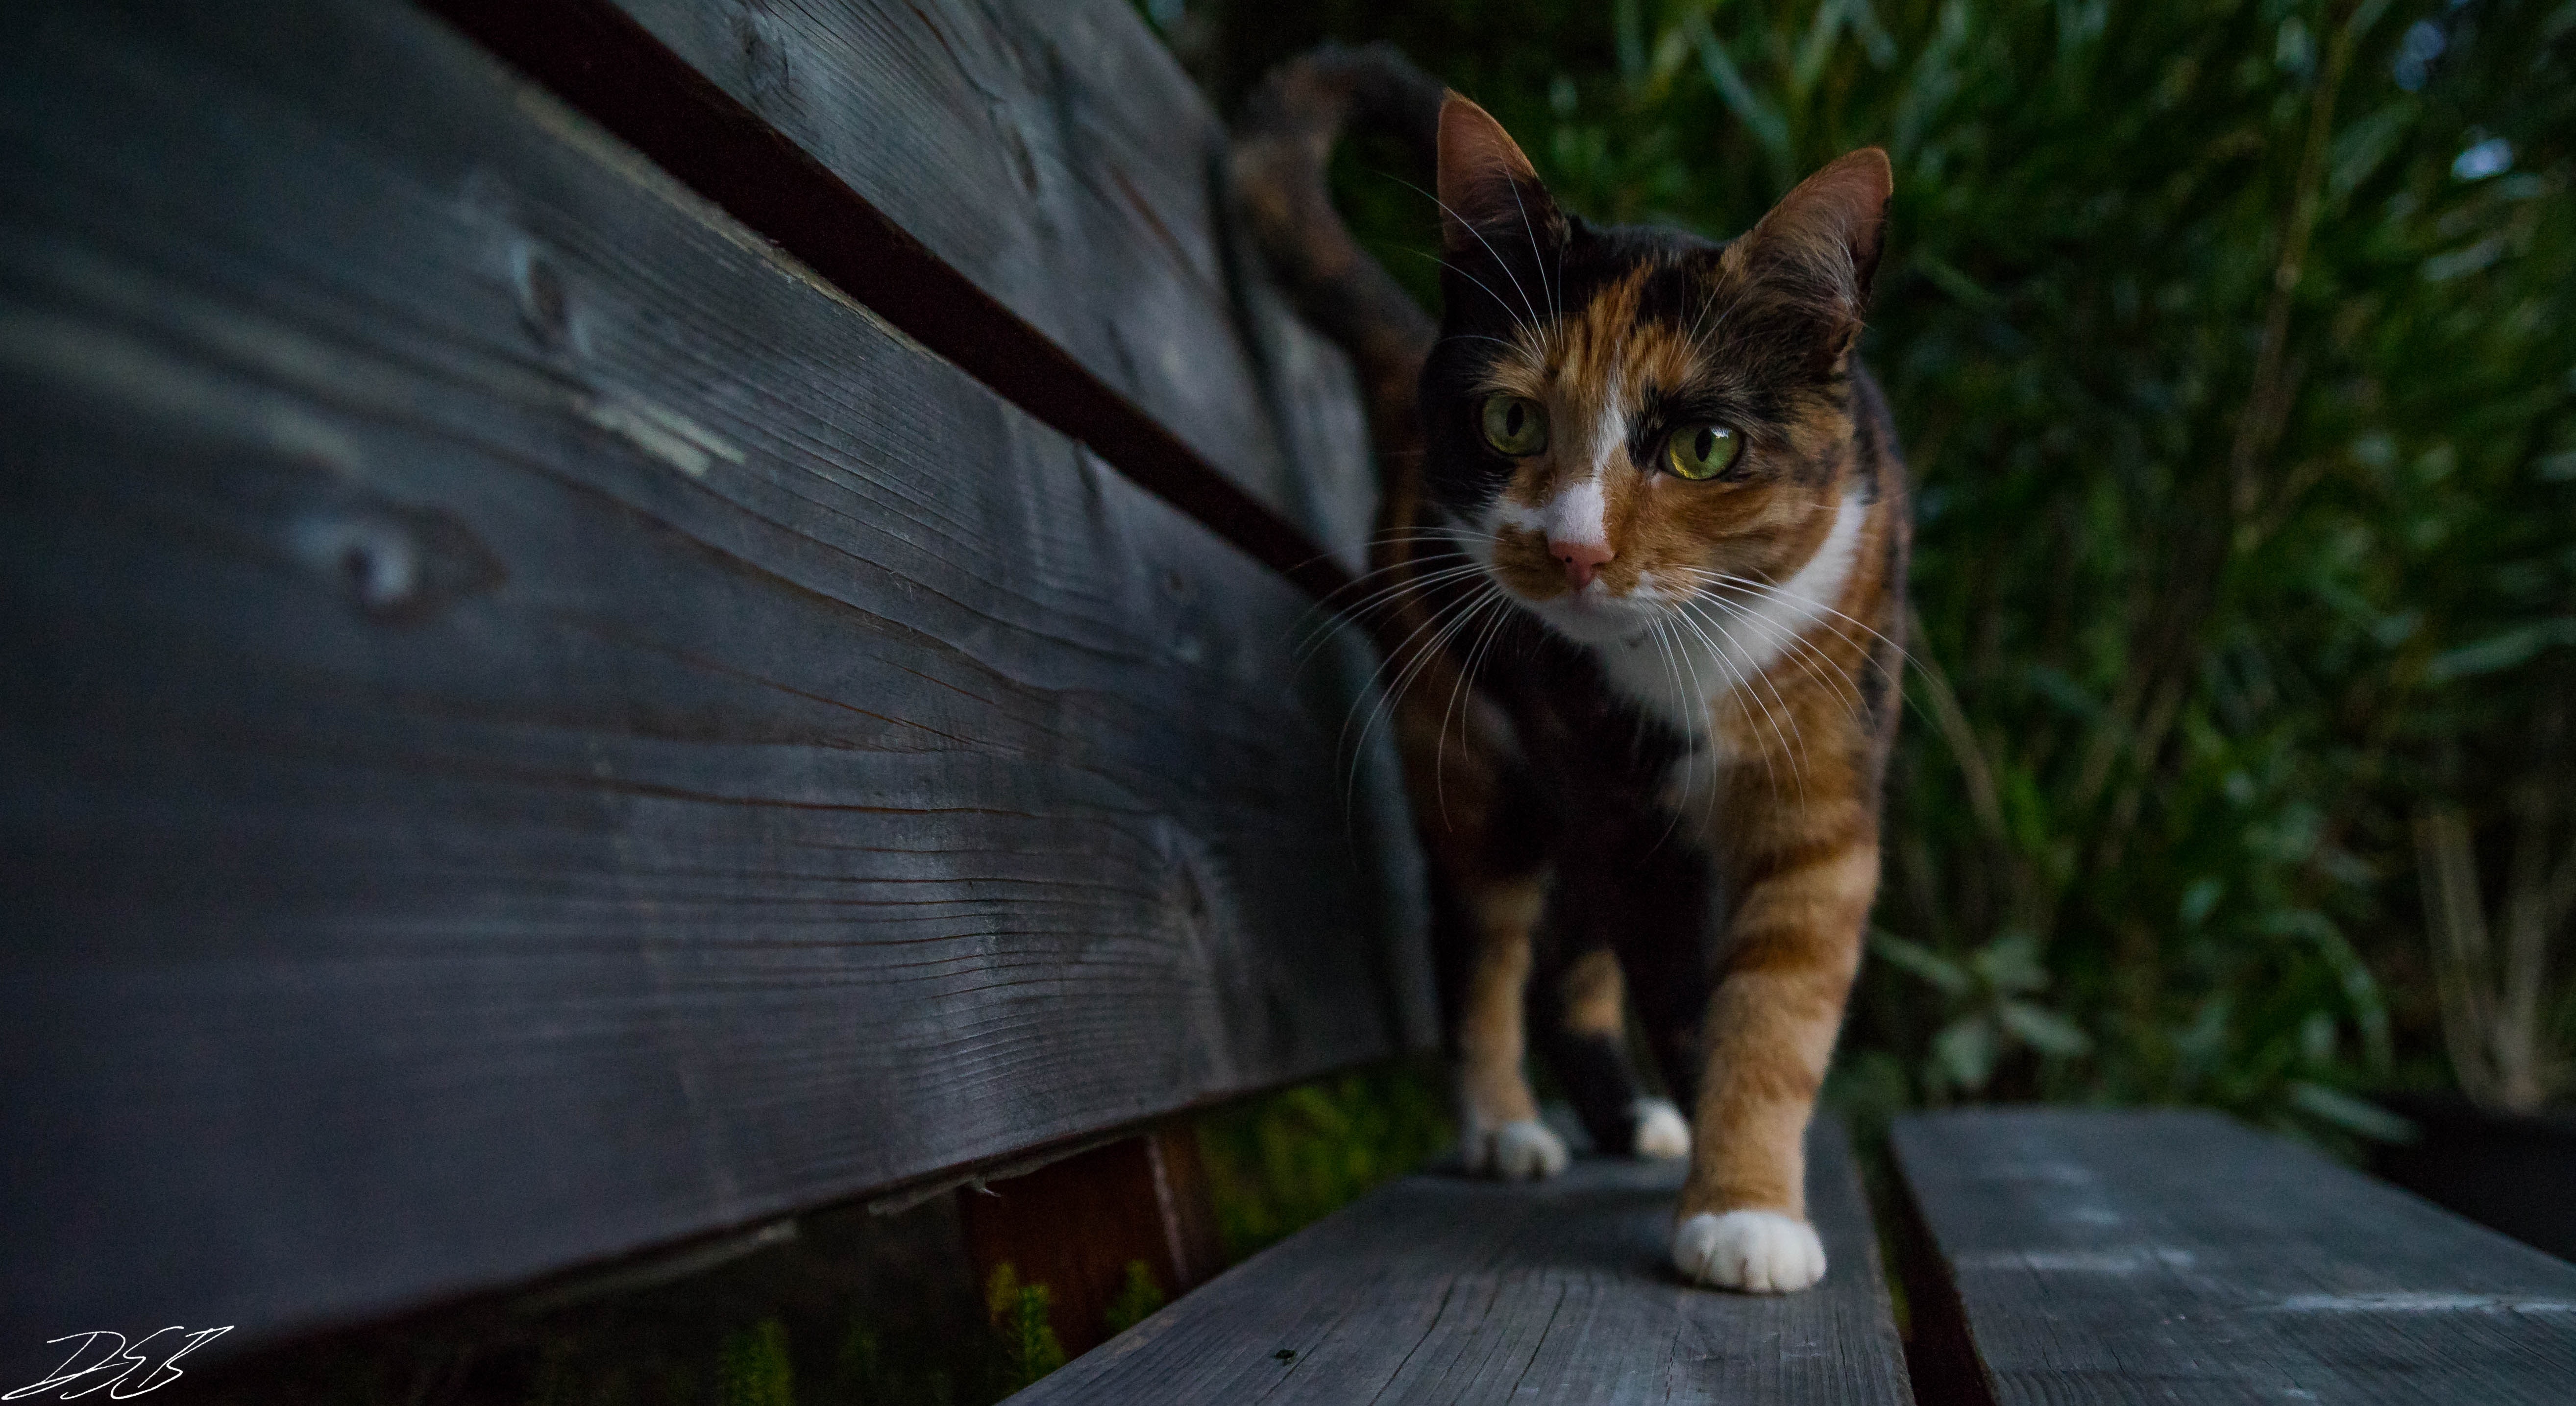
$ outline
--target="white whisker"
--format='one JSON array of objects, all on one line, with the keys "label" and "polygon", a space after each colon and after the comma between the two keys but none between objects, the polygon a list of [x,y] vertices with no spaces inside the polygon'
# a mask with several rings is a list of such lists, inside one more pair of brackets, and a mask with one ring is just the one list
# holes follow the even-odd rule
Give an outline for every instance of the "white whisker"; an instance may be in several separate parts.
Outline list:
[{"label": "white whisker", "polygon": [[[1376,685],[1391,667],[1397,672],[1393,682],[1382,687],[1374,701],[1370,702],[1355,745],[1350,738],[1351,718],[1367,695],[1365,691],[1354,701],[1344,721],[1338,745],[1352,745],[1352,772],[1346,796],[1355,794],[1357,766],[1365,752],[1368,738],[1382,717],[1391,717],[1398,700],[1422,670],[1428,667],[1448,629],[1442,621],[1482,604],[1488,593],[1500,589],[1488,581],[1483,590],[1434,612],[1392,648],[1370,673],[1369,684]],[[1429,643],[1415,650],[1414,641],[1436,627],[1441,627]]]},{"label": "white whisker", "polygon": [[[1679,671],[1673,662],[1677,654],[1687,653],[1668,639],[1668,620],[1660,617],[1649,617],[1649,631],[1663,655],[1677,693],[1683,688]],[[1699,750],[1699,739],[1686,736],[1681,777],[1678,789],[1680,796],[1687,797],[1691,790],[1691,768]],[[1667,825],[1656,840],[1656,849],[1669,838],[1680,817],[1679,806],[1670,810]],[[1701,697],[1694,665],[1689,697]],[[1711,814],[1713,820],[1716,789],[1713,785],[1709,790]],[[1712,781],[1715,775],[1715,763],[1712,759]]]},{"label": "white whisker", "polygon": [[[1467,662],[1460,667],[1435,736],[1435,798],[1446,824],[1445,781],[1446,733],[1450,716],[1455,712],[1462,690],[1467,690],[1474,660],[1493,630],[1508,614],[1510,603],[1499,588],[1494,588],[1480,611],[1499,605],[1502,609],[1478,628],[1474,642],[1467,651]],[[1466,724],[1461,722],[1462,748],[1470,741]]]},{"label": "white whisker", "polygon": [[[1362,748],[1381,711],[1391,716],[1394,707],[1416,678],[1436,660],[1444,643],[1473,612],[1485,603],[1489,595],[1498,594],[1500,588],[1488,581],[1481,590],[1433,615],[1414,630],[1399,644],[1388,662],[1400,657],[1404,663],[1361,730],[1360,743]],[[1413,642],[1435,625],[1440,626],[1431,639],[1416,649]]]},{"label": "white whisker", "polygon": [[1367,608],[1369,602],[1385,594],[1461,571],[1482,570],[1472,559],[1426,568],[1424,561],[1408,559],[1365,573],[1339,588],[1336,593],[1353,589],[1380,577],[1407,572],[1416,572],[1389,586],[1379,586],[1357,601],[1336,603],[1329,595],[1309,610],[1331,610],[1347,616],[1359,614]]},{"label": "white whisker", "polygon": [[[1797,630],[1767,618],[1719,595],[1704,594],[1691,597],[1697,603],[1717,606],[1782,647],[1782,655],[1798,665],[1817,684],[1831,693],[1853,721],[1862,722],[1861,711],[1867,701],[1841,664]],[[1830,679],[1810,661],[1810,656],[1823,662],[1834,676]]]},{"label": "white whisker", "polygon": [[[1432,192],[1422,192],[1430,197],[1448,215],[1479,240],[1520,294],[1529,312],[1533,337],[1537,337],[1542,319],[1506,261],[1478,227],[1465,219]],[[1518,198],[1517,181],[1514,187],[1516,202]]]},{"label": "white whisker", "polygon": [[1562,304],[1557,292],[1549,289],[1545,272],[1536,262],[1544,256],[1544,252],[1540,247],[1519,190],[1518,181],[1513,181],[1512,186],[1516,208],[1520,214],[1528,240],[1532,249],[1534,261],[1534,271],[1542,281],[1542,292],[1549,295],[1551,306],[1558,318],[1562,320]]},{"label": "white whisker", "polygon": [[[1756,680],[1768,685],[1767,672],[1751,668],[1751,656],[1721,622],[1711,617],[1703,617],[1685,600],[1676,616],[1691,627],[1708,647],[1712,656],[1736,677],[1740,692],[1760,708],[1780,744],[1803,804],[1803,737],[1791,738],[1796,729],[1793,709],[1789,711],[1784,698],[1780,700],[1783,711],[1792,712],[1787,727],[1754,687]],[[1763,758],[1777,794],[1777,771],[1771,771],[1767,748]],[[1741,666],[1730,656],[1730,652],[1744,656]],[[1710,637],[1708,630],[1713,628],[1725,643]],[[1775,699],[1779,696],[1775,687],[1771,689]]]},{"label": "white whisker", "polygon": [[[1534,344],[1544,338],[1535,323],[1526,320],[1488,284],[1456,264],[1445,259],[1427,255],[1420,256],[1432,259],[1435,264],[1468,280],[1496,301],[1514,325],[1528,334]],[[1534,308],[1530,316],[1536,316]],[[1407,251],[1418,254],[1422,251]]]},{"label": "white whisker", "polygon": [[1438,340],[1444,341],[1467,340],[1490,342],[1517,352],[1523,349],[1518,344],[1485,334],[1463,333],[1449,333]]},{"label": "white whisker", "polygon": [[1692,573],[1723,584],[1746,590],[1768,599],[1784,601],[1802,610],[1833,616],[1858,628],[1896,651],[1905,662],[1915,662],[1905,647],[1864,622],[1830,606],[1789,596],[1772,584],[1746,577],[1696,568],[1684,568]]}]

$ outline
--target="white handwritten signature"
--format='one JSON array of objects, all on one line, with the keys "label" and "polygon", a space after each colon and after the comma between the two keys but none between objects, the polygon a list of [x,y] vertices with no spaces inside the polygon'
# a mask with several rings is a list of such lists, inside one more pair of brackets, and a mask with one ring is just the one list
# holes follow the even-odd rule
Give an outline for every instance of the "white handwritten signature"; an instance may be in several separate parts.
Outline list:
[{"label": "white handwritten signature", "polygon": [[[0,1395],[0,1402],[20,1400],[59,1386],[67,1388],[57,1399],[71,1400],[106,1388],[110,1399],[123,1400],[148,1393],[184,1375],[174,1364],[182,1357],[232,1329],[230,1325],[191,1332],[175,1324],[156,1331],[128,1345],[125,1335],[108,1330],[71,1334],[47,1341],[49,1345],[80,1340],[51,1376]],[[157,1364],[143,1349],[168,1334],[186,1334],[163,1347]],[[76,1366],[101,1339],[113,1340],[94,1362]],[[140,1380],[130,1385],[125,1380],[138,1368],[151,1368]]]}]

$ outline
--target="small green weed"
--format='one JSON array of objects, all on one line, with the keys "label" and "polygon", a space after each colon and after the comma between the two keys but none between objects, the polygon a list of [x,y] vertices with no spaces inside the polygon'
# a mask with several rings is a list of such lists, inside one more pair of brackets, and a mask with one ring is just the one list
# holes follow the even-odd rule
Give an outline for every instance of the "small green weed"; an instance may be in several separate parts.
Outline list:
[{"label": "small green weed", "polygon": [[1021,1284],[1015,1266],[1006,1262],[995,1267],[986,1284],[986,1306],[1002,1352],[1004,1377],[1012,1390],[1030,1385],[1065,1363],[1065,1353],[1049,1319],[1053,1293],[1043,1284]]}]

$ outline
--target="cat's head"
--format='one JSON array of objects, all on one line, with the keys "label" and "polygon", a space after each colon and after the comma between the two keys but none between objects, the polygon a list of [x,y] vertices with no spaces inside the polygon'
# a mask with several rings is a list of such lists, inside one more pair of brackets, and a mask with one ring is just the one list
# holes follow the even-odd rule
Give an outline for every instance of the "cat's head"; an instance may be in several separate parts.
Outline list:
[{"label": "cat's head", "polygon": [[1438,141],[1446,319],[1424,374],[1425,489],[1500,589],[1561,634],[1589,645],[1636,637],[1695,597],[1775,587],[1819,554],[1856,487],[1851,361],[1880,247],[1892,176],[1884,153],[1873,147],[1844,156],[1798,186],[1747,233],[1723,245],[1674,231],[1594,227],[1559,210],[1515,143],[1483,109],[1453,93],[1441,113]]}]

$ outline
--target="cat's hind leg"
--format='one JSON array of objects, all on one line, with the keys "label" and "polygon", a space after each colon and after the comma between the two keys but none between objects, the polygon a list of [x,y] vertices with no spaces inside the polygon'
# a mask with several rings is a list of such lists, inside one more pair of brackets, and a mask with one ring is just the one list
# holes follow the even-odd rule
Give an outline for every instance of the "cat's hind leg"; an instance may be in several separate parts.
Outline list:
[{"label": "cat's hind leg", "polygon": [[1690,1126],[1671,1101],[1645,1093],[1630,1052],[1624,982],[1616,957],[1607,947],[1592,946],[1534,985],[1534,1022],[1542,1032],[1549,1061],[1595,1145],[1604,1153],[1667,1161],[1689,1155]]},{"label": "cat's hind leg", "polygon": [[[1515,760],[1518,744],[1511,721],[1495,704],[1463,686],[1450,657],[1428,649],[1411,654],[1423,676],[1396,698],[1397,738],[1434,885],[1433,943],[1447,1040],[1456,1075],[1462,1161],[1469,1172],[1517,1180],[1554,1176],[1571,1161],[1564,1140],[1542,1123],[1526,1075],[1526,999],[1534,946],[1551,882],[1546,858],[1547,814],[1526,769]],[[1388,653],[1403,659],[1414,636],[1405,636]]]},{"label": "cat's hind leg", "polygon": [[1406,776],[1434,881],[1433,942],[1447,1041],[1456,1078],[1462,1162],[1470,1173],[1518,1180],[1554,1176],[1570,1163],[1566,1142],[1542,1123],[1526,1074],[1526,996],[1540,924],[1552,882],[1545,856],[1545,813],[1527,774],[1511,757],[1517,747],[1509,722],[1495,705],[1470,693],[1455,714],[1439,702],[1457,690],[1436,687],[1406,691],[1398,700],[1397,715]]},{"label": "cat's hind leg", "polygon": [[1473,946],[1454,1018],[1453,1040],[1458,1082],[1462,1161],[1470,1172],[1508,1179],[1533,1179],[1557,1175],[1570,1163],[1565,1141],[1542,1123],[1525,1071],[1525,998],[1531,966],[1534,931],[1546,901],[1542,875],[1481,880],[1459,885]]}]

